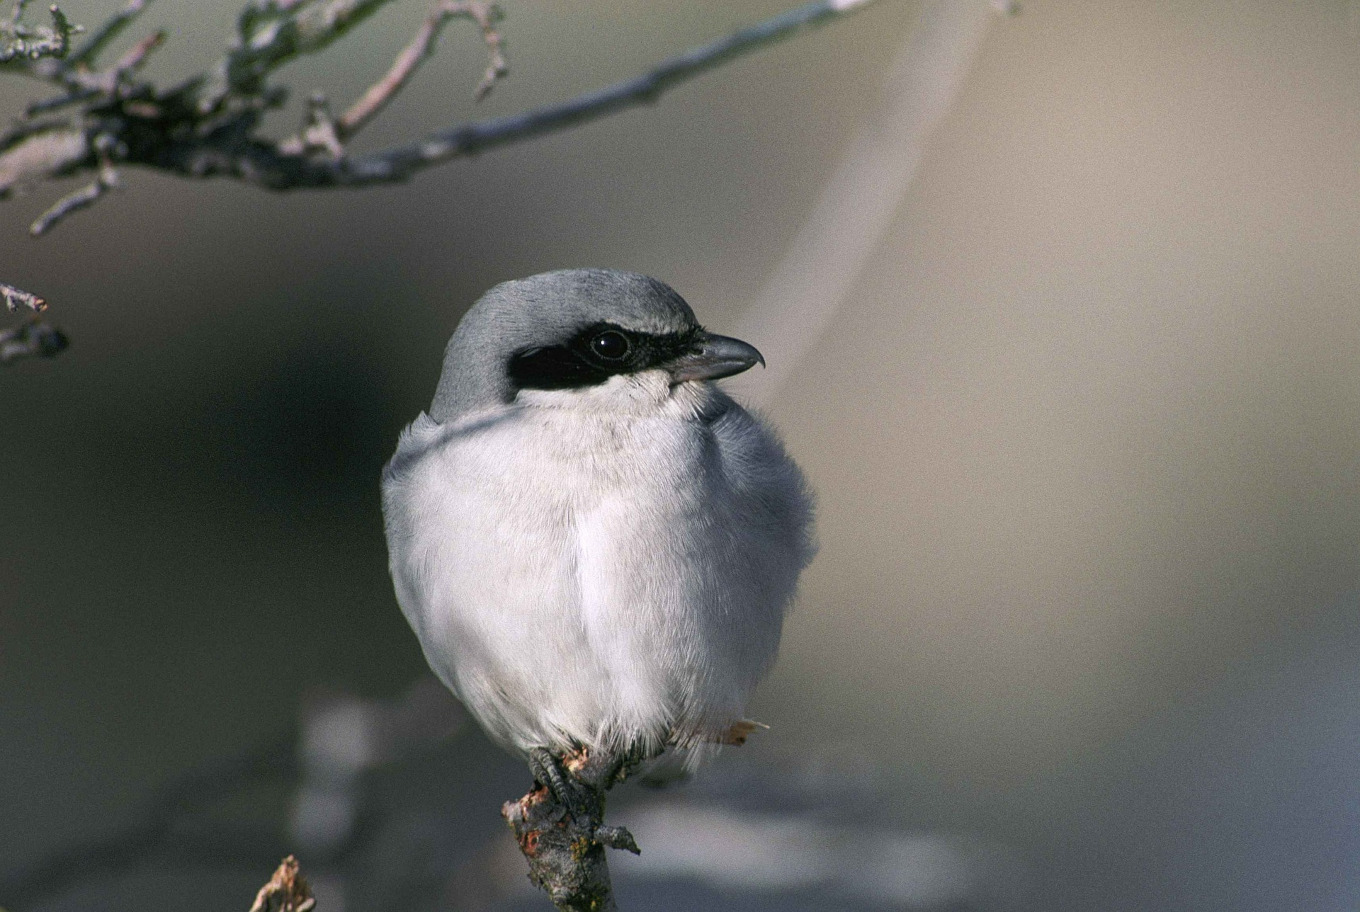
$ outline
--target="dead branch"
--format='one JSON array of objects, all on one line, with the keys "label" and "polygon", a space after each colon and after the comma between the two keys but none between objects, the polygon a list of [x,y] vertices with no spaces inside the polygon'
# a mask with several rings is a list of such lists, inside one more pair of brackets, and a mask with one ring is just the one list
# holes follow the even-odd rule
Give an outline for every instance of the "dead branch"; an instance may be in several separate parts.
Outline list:
[{"label": "dead branch", "polygon": [[[323,100],[314,101],[304,135],[279,142],[259,132],[266,113],[281,107],[289,91],[272,80],[278,69],[299,56],[323,51],[389,0],[253,0],[239,16],[236,37],[220,62],[203,74],[165,89],[142,77],[137,70],[161,39],[151,35],[111,67],[100,71],[97,58],[145,7],[144,0],[134,0],[92,32],[91,38],[66,59],[15,57],[1,67],[53,84],[60,94],[31,106],[25,116],[0,138],[0,199],[21,186],[85,172],[96,172],[96,181],[77,195],[83,205],[59,204],[33,226],[36,234],[50,229],[64,217],[102,197],[112,168],[138,166],[192,178],[227,177],[276,191],[361,186],[404,181],[427,167],[580,124],[658,99],[663,92],[741,56],[868,6],[873,0],[817,0],[662,62],[646,73],[560,103],[507,116],[452,126],[412,143],[362,155],[349,154],[343,144],[374,117],[404,87],[432,51],[438,31],[453,17],[466,17],[478,24],[491,61],[475,93],[480,98],[506,69],[494,6],[473,0],[438,0],[416,36],[381,79],[339,118],[332,119]],[[73,27],[55,12],[49,44],[64,54]]]},{"label": "dead branch", "polygon": [[[473,96],[480,101],[507,72],[497,6],[485,0],[437,0],[421,26],[384,75],[339,117],[333,117],[324,94],[313,94],[302,133],[279,142],[259,132],[266,114],[283,106],[289,91],[271,80],[278,69],[299,56],[323,51],[390,0],[250,0],[237,19],[237,31],[223,59],[203,73],[166,89],[141,76],[142,66],[167,37],[159,31],[146,35],[108,67],[100,68],[100,58],[146,8],[146,0],[130,0],[71,51],[71,37],[83,31],[52,5],[50,26],[25,26],[20,22],[29,0],[17,0],[11,15],[0,22],[0,72],[11,72],[51,84],[58,93],[29,104],[21,117],[0,134],[0,200],[24,187],[88,172],[94,176],[88,184],[58,200],[30,225],[30,233],[38,237],[119,187],[119,167],[137,166],[192,178],[227,177],[275,191],[363,186],[406,181],[425,168],[590,121],[655,100],[666,90],[741,56],[869,5],[874,0],[817,0],[664,61],[646,73],[560,103],[507,116],[455,125],[415,142],[359,156],[350,155],[345,145],[395,98],[434,51],[438,36],[452,18],[467,18],[479,26],[489,61]],[[67,347],[65,335],[44,323],[31,322],[0,334],[0,362],[31,355],[50,356]],[[9,310],[24,297],[16,297],[4,293]]]}]

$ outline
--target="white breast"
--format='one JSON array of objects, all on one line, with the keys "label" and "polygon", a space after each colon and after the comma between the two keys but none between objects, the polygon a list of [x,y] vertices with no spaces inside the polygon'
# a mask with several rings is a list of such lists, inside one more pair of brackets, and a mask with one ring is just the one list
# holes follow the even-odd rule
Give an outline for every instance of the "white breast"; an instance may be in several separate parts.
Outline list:
[{"label": "white breast", "polygon": [[811,555],[809,502],[799,473],[768,430],[708,384],[686,384],[674,391],[657,379],[635,374],[583,393],[533,393],[505,409],[442,426],[423,415],[407,429],[383,479],[384,508],[392,570],[399,601],[432,666],[499,742],[515,749],[701,740],[740,720],[749,693],[772,661],[798,574]]}]

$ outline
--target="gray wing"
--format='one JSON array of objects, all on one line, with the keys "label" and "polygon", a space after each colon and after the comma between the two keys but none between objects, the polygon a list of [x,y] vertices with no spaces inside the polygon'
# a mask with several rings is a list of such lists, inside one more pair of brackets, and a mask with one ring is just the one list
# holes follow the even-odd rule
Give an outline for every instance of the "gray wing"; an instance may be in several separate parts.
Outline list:
[{"label": "gray wing", "polygon": [[772,427],[759,416],[748,411],[724,394],[721,398],[723,408],[708,421],[716,440],[724,474],[734,493],[749,503],[752,518],[766,526],[765,531],[789,551],[795,554],[799,569],[806,567],[815,556],[817,548],[814,536],[814,497],[800,469],[787,454],[781,441]]}]

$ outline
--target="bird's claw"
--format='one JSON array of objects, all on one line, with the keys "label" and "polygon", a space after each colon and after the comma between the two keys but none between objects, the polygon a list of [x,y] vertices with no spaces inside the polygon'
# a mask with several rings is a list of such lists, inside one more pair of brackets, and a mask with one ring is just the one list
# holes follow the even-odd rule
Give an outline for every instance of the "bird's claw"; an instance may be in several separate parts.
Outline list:
[{"label": "bird's claw", "polygon": [[572,819],[579,822],[591,820],[590,802],[586,787],[564,771],[560,760],[550,751],[544,748],[538,748],[530,751],[528,761],[531,772],[537,781],[546,787],[559,804],[563,806]]},{"label": "bird's claw", "polygon": [[644,742],[638,741],[614,755],[607,769],[604,781],[610,786],[624,782],[632,772],[659,754],[658,750],[648,748]]},{"label": "bird's claw", "polygon": [[[567,763],[545,747],[530,751],[528,760],[531,771],[538,783],[545,787],[574,823],[586,829],[594,840],[605,847],[624,850],[640,856],[640,850],[633,835],[624,827],[599,824],[603,806],[589,784],[581,781],[573,773],[569,755]],[[606,773],[606,782],[613,784],[616,776],[630,765],[640,762],[640,756],[630,751],[619,758],[618,765],[611,763]]]}]

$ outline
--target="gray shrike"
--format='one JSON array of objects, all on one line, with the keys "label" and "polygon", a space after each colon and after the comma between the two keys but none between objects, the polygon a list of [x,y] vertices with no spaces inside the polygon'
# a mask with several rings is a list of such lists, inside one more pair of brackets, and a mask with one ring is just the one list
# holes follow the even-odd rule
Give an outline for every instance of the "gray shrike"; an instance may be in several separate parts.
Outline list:
[{"label": "gray shrike", "polygon": [[801,474],[771,430],[712,383],[764,361],[754,346],[702,330],[688,304],[668,286],[644,275],[599,269],[572,269],[504,283],[490,290],[466,313],[449,343],[433,405],[405,430],[381,481],[385,527],[396,596],[433,669],[500,745],[528,757],[583,747],[652,756],[672,745],[695,757],[703,745],[728,742],[739,729],[749,695],[772,663],[799,574],[812,557],[810,496]]}]

